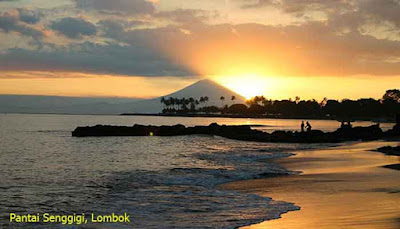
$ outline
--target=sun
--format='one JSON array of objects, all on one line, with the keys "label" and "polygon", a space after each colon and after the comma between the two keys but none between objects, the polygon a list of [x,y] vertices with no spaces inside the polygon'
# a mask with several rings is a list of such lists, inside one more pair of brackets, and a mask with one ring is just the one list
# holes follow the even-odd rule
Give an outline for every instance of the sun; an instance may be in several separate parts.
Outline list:
[{"label": "sun", "polygon": [[252,74],[239,74],[241,75],[233,76],[219,76],[213,77],[214,80],[228,88],[243,96],[247,99],[251,99],[255,96],[260,96],[265,94],[266,88],[268,84],[265,79],[265,78],[258,76],[260,75]]}]

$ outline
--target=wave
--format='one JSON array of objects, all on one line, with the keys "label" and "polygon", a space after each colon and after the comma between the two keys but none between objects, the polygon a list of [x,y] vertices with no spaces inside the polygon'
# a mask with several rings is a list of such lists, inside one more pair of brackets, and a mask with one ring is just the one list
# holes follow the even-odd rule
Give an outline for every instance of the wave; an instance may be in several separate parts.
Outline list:
[{"label": "wave", "polygon": [[[118,209],[131,213],[136,222],[130,227],[139,228],[159,228],[161,224],[163,228],[235,228],[260,222],[266,220],[279,218],[281,214],[301,208],[291,203],[275,201],[270,198],[242,192],[221,190],[216,187],[221,184],[233,181],[294,174],[295,172],[289,171],[281,166],[268,162],[269,159],[293,155],[287,151],[294,148],[276,146],[271,148],[263,148],[243,149],[231,151],[207,152],[194,154],[193,157],[197,160],[206,161],[209,167],[177,167],[160,171],[142,171],[138,170],[115,174],[108,183],[109,189],[108,209],[113,208],[115,202],[118,201]],[[297,149],[302,149],[298,146],[292,146]]]}]

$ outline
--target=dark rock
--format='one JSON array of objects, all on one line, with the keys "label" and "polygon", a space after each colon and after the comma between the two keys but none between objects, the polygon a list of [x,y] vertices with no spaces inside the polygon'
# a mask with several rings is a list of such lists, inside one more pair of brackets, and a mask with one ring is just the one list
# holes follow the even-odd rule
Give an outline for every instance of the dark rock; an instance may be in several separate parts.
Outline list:
[{"label": "dark rock", "polygon": [[390,164],[392,165],[388,165],[382,166],[385,168],[393,169],[396,170],[400,170],[400,164]]},{"label": "dark rock", "polygon": [[325,133],[319,130],[314,130],[307,132],[276,131],[271,134],[256,130],[251,129],[250,126],[243,125],[239,126],[235,126],[219,125],[215,123],[206,126],[186,127],[182,125],[166,126],[151,126],[135,125],[130,127],[124,126],[114,126],[98,125],[91,127],[78,127],[72,132],[72,136],[77,137],[87,137],[91,136],[95,137],[102,136],[168,136],[191,135],[197,134],[221,136],[230,139],[263,142],[275,142],[298,143],[333,143],[345,141],[362,140],[373,140],[381,138],[383,134],[382,130],[379,127],[379,125],[375,125],[368,127],[341,128],[334,132]]},{"label": "dark rock", "polygon": [[333,133],[337,139],[346,140],[376,140],[382,138],[383,134],[383,132],[379,126],[379,124],[378,124],[367,127],[363,127],[345,128],[339,128],[337,131],[333,132]]},{"label": "dark rock", "polygon": [[384,146],[386,147],[381,147],[376,150],[379,152],[381,152],[387,155],[389,155],[400,156],[400,146],[394,147],[388,146]]}]

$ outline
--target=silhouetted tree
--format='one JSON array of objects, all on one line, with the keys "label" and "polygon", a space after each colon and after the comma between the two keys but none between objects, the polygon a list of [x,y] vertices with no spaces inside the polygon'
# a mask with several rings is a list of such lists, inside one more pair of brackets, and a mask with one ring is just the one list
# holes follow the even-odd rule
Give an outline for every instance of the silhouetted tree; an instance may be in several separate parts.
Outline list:
[{"label": "silhouetted tree", "polygon": [[207,96],[204,97],[204,101],[206,105],[207,107],[208,105],[209,97]]},{"label": "silhouetted tree", "polygon": [[221,103],[221,108],[223,108],[223,102],[225,101],[225,97],[223,96],[220,97]]},{"label": "silhouetted tree", "polygon": [[[259,115],[268,115],[298,118],[324,118],[326,117],[339,120],[347,121],[353,119],[382,118],[393,118],[396,114],[400,114],[400,91],[396,89],[386,91],[381,100],[367,98],[355,100],[345,99],[341,101],[324,99],[319,103],[315,99],[306,101],[297,96],[294,101],[290,100],[268,100],[263,96],[256,96],[246,101],[247,106],[243,104],[234,104],[229,107],[223,104],[225,97],[221,95],[220,99],[222,104],[221,109],[214,106],[209,107],[203,104],[209,101],[208,96],[202,96],[199,100],[194,98],[161,98],[160,101],[164,106],[163,112],[168,113],[203,112],[209,113],[222,112],[220,113]],[[236,97],[232,96],[230,101],[234,101]],[[203,106],[198,108],[199,104]]]},{"label": "silhouetted tree", "polygon": [[164,97],[161,97],[160,101],[163,105],[163,109],[167,108],[165,106],[167,105],[165,103],[166,101]]},{"label": "silhouetted tree", "polygon": [[384,102],[386,100],[392,100],[398,103],[400,103],[400,90],[396,89],[390,89],[392,90],[387,90],[385,94],[384,93],[383,98]]},{"label": "silhouetted tree", "polygon": [[298,104],[300,101],[300,97],[298,96],[296,96],[295,99],[296,104]]},{"label": "silhouetted tree", "polygon": [[246,114],[248,111],[248,107],[246,105],[242,104],[234,104],[232,105],[228,108],[227,113],[234,114]]}]

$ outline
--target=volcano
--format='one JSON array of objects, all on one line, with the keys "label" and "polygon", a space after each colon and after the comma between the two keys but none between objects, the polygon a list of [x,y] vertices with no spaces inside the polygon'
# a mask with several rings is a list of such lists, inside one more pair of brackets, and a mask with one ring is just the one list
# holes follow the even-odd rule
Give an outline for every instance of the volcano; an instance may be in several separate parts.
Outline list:
[{"label": "volcano", "polygon": [[[191,98],[199,100],[201,96],[202,97],[208,96],[209,100],[207,103],[208,106],[221,106],[221,103],[228,105],[235,103],[245,103],[246,99],[242,96],[235,92],[211,80],[205,79],[197,82],[173,93],[166,95],[153,99],[139,101],[129,104],[130,110],[129,112],[138,113],[158,113],[162,111],[162,105],[160,101],[162,97],[167,98],[176,98],[180,99],[185,98]],[[222,102],[220,99],[222,95],[226,99]],[[236,98],[235,100],[231,100],[232,96]]]}]

